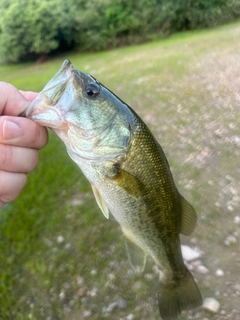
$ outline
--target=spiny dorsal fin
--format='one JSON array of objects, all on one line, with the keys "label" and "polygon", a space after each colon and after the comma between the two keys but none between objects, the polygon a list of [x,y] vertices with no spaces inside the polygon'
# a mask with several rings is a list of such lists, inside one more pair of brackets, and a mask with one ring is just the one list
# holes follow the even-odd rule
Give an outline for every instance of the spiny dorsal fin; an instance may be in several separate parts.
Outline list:
[{"label": "spiny dorsal fin", "polygon": [[108,219],[109,219],[109,210],[105,203],[105,202],[98,190],[95,186],[91,184],[94,196],[95,196],[96,201],[102,212],[104,216]]},{"label": "spiny dorsal fin", "polygon": [[180,195],[181,204],[182,208],[181,221],[181,226],[180,233],[187,236],[191,234],[193,231],[195,227],[197,220],[197,216],[195,211],[193,207]]},{"label": "spiny dorsal fin", "polygon": [[127,230],[123,230],[123,232],[125,236],[125,243],[128,259],[129,262],[132,268],[137,272],[143,272],[145,267],[146,261],[146,253],[128,237],[131,235],[127,234]]}]

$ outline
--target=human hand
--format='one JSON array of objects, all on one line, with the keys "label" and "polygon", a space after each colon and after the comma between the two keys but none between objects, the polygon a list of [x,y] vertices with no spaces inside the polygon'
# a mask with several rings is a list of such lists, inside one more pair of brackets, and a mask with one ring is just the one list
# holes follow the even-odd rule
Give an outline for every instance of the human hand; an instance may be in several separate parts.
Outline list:
[{"label": "human hand", "polygon": [[34,92],[28,92],[18,91],[15,87],[8,83],[0,82],[0,209],[5,204],[16,199],[21,192],[27,180],[27,173],[31,172],[36,166],[38,162],[38,150],[44,147],[47,143],[48,137],[46,128],[41,126],[26,118],[17,117],[38,94]]}]

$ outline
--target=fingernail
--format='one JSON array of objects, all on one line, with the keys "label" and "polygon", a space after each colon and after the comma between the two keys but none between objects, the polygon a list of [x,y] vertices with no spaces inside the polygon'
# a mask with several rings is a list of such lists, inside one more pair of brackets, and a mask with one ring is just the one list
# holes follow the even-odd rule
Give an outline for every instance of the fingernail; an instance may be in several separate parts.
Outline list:
[{"label": "fingernail", "polygon": [[21,133],[21,129],[19,125],[16,123],[8,120],[4,120],[3,125],[3,137],[6,141],[7,140],[13,139],[19,137]]}]

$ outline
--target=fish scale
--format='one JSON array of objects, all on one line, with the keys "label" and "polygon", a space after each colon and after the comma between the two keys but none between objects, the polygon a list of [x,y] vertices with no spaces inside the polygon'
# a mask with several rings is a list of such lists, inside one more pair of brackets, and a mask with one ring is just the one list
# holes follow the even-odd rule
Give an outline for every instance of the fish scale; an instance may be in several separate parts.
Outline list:
[{"label": "fish scale", "polygon": [[176,320],[182,311],[196,308],[202,304],[202,298],[198,288],[191,274],[185,265],[182,257],[179,234],[190,235],[194,229],[197,217],[193,207],[181,196],[176,187],[166,158],[162,149],[146,125],[132,109],[93,77],[74,68],[67,59],[60,70],[49,82],[25,111],[22,115],[52,129],[65,143],[69,156],[76,162],[91,184],[95,198],[104,216],[108,219],[110,212],[120,225],[125,236],[125,241],[128,259],[132,267],[138,272],[144,270],[147,255],[151,256],[158,267],[159,271],[160,290],[158,300],[160,316],[165,320]]}]

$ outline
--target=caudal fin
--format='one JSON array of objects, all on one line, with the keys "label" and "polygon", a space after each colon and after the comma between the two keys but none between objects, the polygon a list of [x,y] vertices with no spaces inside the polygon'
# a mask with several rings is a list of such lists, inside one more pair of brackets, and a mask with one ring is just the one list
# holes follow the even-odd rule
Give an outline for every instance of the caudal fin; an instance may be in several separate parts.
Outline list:
[{"label": "caudal fin", "polygon": [[187,276],[176,285],[174,286],[161,284],[160,292],[159,297],[159,309],[160,315],[163,320],[173,320],[177,319],[181,312],[181,311],[194,309],[202,305],[202,297],[200,292],[190,272],[188,270]]}]

